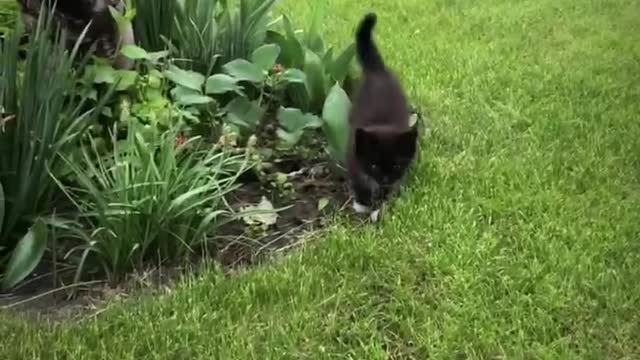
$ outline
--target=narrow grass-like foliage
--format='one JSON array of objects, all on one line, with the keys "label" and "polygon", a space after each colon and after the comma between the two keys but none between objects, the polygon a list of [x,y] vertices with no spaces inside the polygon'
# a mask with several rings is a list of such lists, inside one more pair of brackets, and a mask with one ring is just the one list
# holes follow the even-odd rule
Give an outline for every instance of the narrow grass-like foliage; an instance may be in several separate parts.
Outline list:
[{"label": "narrow grass-like foliage", "polygon": [[219,53],[218,41],[220,28],[217,19],[222,11],[225,11],[219,1],[215,0],[209,0],[205,1],[200,0],[196,1],[186,1],[183,5],[178,7],[175,18],[174,32],[172,39],[172,52],[177,58],[187,60],[190,67],[194,70],[207,75],[211,73],[219,58],[222,54]]},{"label": "narrow grass-like foliage", "polygon": [[240,0],[234,5],[227,5],[226,9],[223,13],[220,21],[221,25],[220,37],[218,50],[221,55],[220,61],[223,64],[231,60],[239,58],[248,58],[253,51],[264,43],[271,12],[277,0]]},{"label": "narrow grass-like foliage", "polygon": [[0,234],[0,246],[7,246],[10,250],[35,216],[49,210],[49,200],[56,186],[49,175],[50,171],[57,173],[60,163],[57,153],[67,153],[96,117],[109,95],[99,103],[96,109],[85,111],[85,98],[76,95],[83,89],[77,89],[74,76],[83,66],[87,58],[76,60],[77,46],[71,51],[67,51],[65,34],[52,27],[51,16],[44,6],[29,45],[24,63],[18,63],[18,50],[19,40],[23,32],[21,25],[7,38],[0,53],[0,108],[2,115],[0,137],[0,178],[5,194],[5,216]]},{"label": "narrow grass-like foliage", "polygon": [[148,51],[159,51],[163,50],[167,47],[166,40],[172,37],[175,16],[178,6],[177,0],[165,0],[161,1],[153,0],[134,0],[133,3],[136,11],[136,15],[133,20],[133,26],[136,40],[142,47]]},{"label": "narrow grass-like foliage", "polygon": [[208,0],[192,0],[188,1],[168,0],[162,2],[149,0],[135,0],[136,16],[134,20],[134,29],[138,43],[151,52],[168,48],[172,51],[172,56],[192,69],[209,76],[215,70],[219,70],[222,65],[234,59],[243,58],[247,59],[253,51],[264,43],[271,12],[277,0],[242,0],[230,1]]},{"label": "narrow grass-like foliage", "polygon": [[83,149],[83,161],[75,163],[67,159],[67,164],[77,179],[77,185],[71,186],[57,180],[61,187],[75,205],[78,211],[73,233],[84,242],[69,253],[75,255],[81,254],[79,258],[78,277],[87,269],[87,264],[101,264],[104,271],[111,280],[116,281],[127,272],[142,265],[147,260],[167,260],[178,259],[201,250],[220,223],[233,217],[233,212],[227,207],[224,197],[231,191],[237,188],[237,176],[250,166],[246,154],[231,154],[212,147],[207,150],[198,150],[199,138],[194,138],[183,144],[176,144],[176,135],[172,130],[162,134],[152,141],[145,140],[135,125],[128,127],[127,139],[120,141],[113,137],[113,153],[105,156],[99,153],[94,140],[89,147]]}]

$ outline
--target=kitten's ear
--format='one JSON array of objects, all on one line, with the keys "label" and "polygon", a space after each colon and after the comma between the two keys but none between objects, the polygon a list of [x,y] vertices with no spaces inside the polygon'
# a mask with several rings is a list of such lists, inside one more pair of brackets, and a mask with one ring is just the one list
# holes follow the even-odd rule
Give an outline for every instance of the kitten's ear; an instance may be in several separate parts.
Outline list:
[{"label": "kitten's ear", "polygon": [[397,144],[400,153],[405,157],[412,157],[416,151],[417,143],[418,131],[415,125],[408,130],[404,132],[398,137]]}]

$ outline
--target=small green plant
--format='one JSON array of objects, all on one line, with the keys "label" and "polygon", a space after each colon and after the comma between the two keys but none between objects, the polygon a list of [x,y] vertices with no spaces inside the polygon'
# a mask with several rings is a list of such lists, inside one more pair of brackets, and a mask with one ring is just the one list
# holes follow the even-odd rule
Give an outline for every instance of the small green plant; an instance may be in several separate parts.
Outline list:
[{"label": "small green plant", "polygon": [[346,150],[348,139],[348,115],[351,103],[345,91],[336,83],[330,90],[328,95],[324,103],[321,117],[310,113],[305,113],[298,109],[281,107],[277,116],[279,126],[277,133],[280,139],[289,147],[296,145],[307,131],[317,129],[321,129],[327,140],[327,150],[331,156],[339,165],[343,164],[346,158]]},{"label": "small green plant", "polygon": [[[46,245],[46,228],[36,219],[52,210],[49,203],[57,187],[48,174],[58,174],[62,169],[58,153],[69,152],[74,148],[89,124],[95,120],[108,98],[112,89],[108,90],[105,97],[98,102],[95,109],[85,110],[85,98],[76,95],[88,89],[77,89],[74,78],[78,70],[82,68],[87,58],[82,59],[75,64],[78,45],[69,53],[66,48],[66,36],[58,31],[52,37],[52,16],[43,11],[33,32],[24,63],[18,62],[18,44],[24,29],[20,25],[8,36],[0,52],[0,182],[2,189],[0,200],[0,266],[6,265],[2,286],[11,287],[28,275],[38,263]],[[81,36],[77,44],[83,40]]]},{"label": "small green plant", "polygon": [[[316,15],[309,28],[305,31],[295,32],[290,21],[285,15],[282,19],[283,34],[275,30],[269,30],[267,38],[267,42],[278,44],[281,49],[278,61],[283,67],[298,69],[304,72],[305,76],[303,83],[292,86],[288,89],[287,94],[289,105],[307,112],[318,114],[322,112],[324,102],[335,82],[343,86],[345,81],[349,78],[352,63],[355,56],[355,46],[352,42],[336,55],[332,47],[326,47],[319,32],[319,15]],[[317,10],[314,14],[321,14]]]},{"label": "small green plant", "polygon": [[287,174],[281,172],[277,172],[271,176],[270,182],[270,186],[277,190],[280,197],[287,198],[292,196],[295,192],[294,186],[287,175]]},{"label": "small green plant", "polygon": [[[115,86],[117,96],[109,108],[103,111],[102,115],[108,127],[115,121],[119,122],[119,129],[123,131],[130,122],[136,122],[144,125],[138,129],[152,138],[154,132],[162,132],[177,127],[184,132],[190,132],[192,126],[198,123],[199,119],[177,103],[172,102],[169,96],[170,85],[165,72],[167,51],[147,52],[140,47],[129,45],[122,48],[121,53],[137,63],[135,70],[124,70],[116,69],[110,64],[100,59],[96,59],[95,63],[86,68],[81,82],[96,86],[89,98],[95,100],[102,91],[103,85],[110,86]],[[104,125],[93,124],[91,135],[104,134]],[[174,123],[179,119],[181,123]]]},{"label": "small green plant", "polygon": [[235,216],[226,206],[225,195],[238,187],[237,177],[251,166],[246,154],[236,154],[210,147],[206,150],[199,150],[199,138],[184,139],[175,132],[169,131],[159,134],[155,141],[149,142],[138,131],[138,125],[131,124],[128,128],[126,140],[118,141],[116,137],[112,137],[113,153],[105,156],[95,149],[95,144],[83,150],[83,160],[75,163],[65,157],[77,180],[75,185],[69,185],[58,179],[58,184],[77,209],[76,217],[72,223],[73,234],[83,242],[69,251],[69,259],[74,258],[78,266],[77,279],[97,263],[113,282],[129,271],[140,266],[146,261],[178,259],[202,250],[221,222]]},{"label": "small green plant", "polygon": [[278,135],[287,145],[292,146],[298,143],[305,131],[321,128],[327,139],[329,152],[339,165],[345,161],[348,131],[348,114],[351,104],[348,96],[343,88],[344,84],[351,79],[350,74],[355,53],[355,46],[353,42],[335,55],[333,48],[325,45],[319,30],[325,7],[318,3],[312,13],[312,18],[307,29],[303,31],[295,31],[286,15],[281,18],[283,33],[273,30],[268,31],[267,42],[278,45],[281,50],[277,59],[278,63],[284,68],[284,76],[296,79],[289,82],[282,99],[283,104],[278,113],[279,126]]},{"label": "small green plant", "polygon": [[[219,115],[225,119],[225,123],[234,126],[239,133],[253,133],[264,113],[264,108],[271,102],[279,103],[283,101],[281,93],[291,86],[300,85],[305,86],[309,83],[307,73],[295,68],[282,68],[276,61],[282,51],[277,44],[266,44],[256,49],[250,56],[250,60],[240,59],[233,60],[222,66],[223,73],[214,74],[208,78],[201,74],[173,66],[168,70],[167,75],[178,86],[172,90],[178,103],[190,105],[215,103],[214,97],[230,94],[236,96],[220,109]],[[306,131],[314,129],[322,129],[328,141],[328,149],[332,157],[339,163],[344,161],[348,133],[347,124],[348,112],[351,104],[347,95],[337,81],[322,97],[322,105],[318,115],[311,112],[306,112],[298,108],[281,106],[277,114],[279,126],[277,133],[286,146],[291,147],[298,143]],[[255,99],[249,99],[248,92],[256,89],[258,94]]]},{"label": "small green plant", "polygon": [[328,142],[328,150],[332,157],[340,165],[345,165],[349,132],[348,121],[349,111],[351,107],[351,103],[349,98],[345,91],[336,83],[331,89],[325,101],[322,112],[323,126],[323,130]]},{"label": "small green plant", "polygon": [[233,60],[223,65],[220,72],[207,77],[200,73],[190,70],[184,70],[172,64],[165,73],[166,77],[176,85],[171,92],[177,104],[182,105],[196,111],[206,109],[213,109],[213,117],[224,118],[224,123],[233,127],[239,133],[247,135],[253,134],[259,121],[264,114],[265,108],[275,94],[282,91],[289,84],[296,82],[300,83],[304,81],[304,73],[296,69],[292,69],[282,72],[274,72],[273,69],[276,65],[276,59],[280,50],[278,46],[273,44],[269,44],[256,48],[250,56],[250,60],[240,59]]},{"label": "small green plant", "polygon": [[[349,101],[341,86],[348,77],[355,51],[353,43],[334,56],[334,48],[325,45],[319,30],[325,7],[317,4],[309,26],[305,31],[295,32],[287,16],[281,18],[283,33],[267,29],[278,22],[270,22],[270,10],[276,1],[240,0],[236,2],[211,1],[206,2],[196,0],[177,4],[175,22],[170,38],[172,55],[179,58],[163,73],[175,86],[170,93],[180,108],[195,118],[223,119],[223,124],[233,127],[237,133],[248,135],[254,133],[269,108],[279,109],[276,115],[279,125],[277,133],[285,146],[295,146],[307,130],[322,129],[328,138],[329,152],[339,162],[343,161],[346,144],[346,126]],[[138,4],[162,19],[162,7],[146,4],[144,0],[137,0]]]}]

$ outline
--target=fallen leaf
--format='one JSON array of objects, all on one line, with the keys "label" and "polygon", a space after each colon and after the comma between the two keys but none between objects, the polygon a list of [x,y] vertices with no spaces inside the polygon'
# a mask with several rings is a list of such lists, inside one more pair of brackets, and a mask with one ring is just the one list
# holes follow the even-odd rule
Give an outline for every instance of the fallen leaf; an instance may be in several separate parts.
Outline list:
[{"label": "fallen leaf", "polygon": [[329,199],[327,198],[320,198],[318,202],[318,211],[322,211],[329,203]]},{"label": "fallen leaf", "polygon": [[244,222],[250,225],[262,225],[269,226],[275,224],[279,215],[275,211],[272,203],[264,196],[263,196],[260,203],[256,205],[249,205],[241,208],[241,212],[247,212],[247,214],[242,217]]}]

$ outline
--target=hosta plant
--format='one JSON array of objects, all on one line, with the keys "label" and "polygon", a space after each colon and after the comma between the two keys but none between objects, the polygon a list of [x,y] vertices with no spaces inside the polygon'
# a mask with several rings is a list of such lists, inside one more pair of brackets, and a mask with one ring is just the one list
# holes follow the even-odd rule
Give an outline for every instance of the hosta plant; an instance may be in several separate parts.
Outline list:
[{"label": "hosta plant", "polygon": [[298,109],[294,108],[280,108],[278,115],[278,121],[280,126],[278,130],[278,135],[284,142],[290,146],[296,145],[300,140],[306,131],[317,129],[321,129],[327,141],[327,150],[331,156],[339,165],[343,165],[346,158],[346,151],[349,131],[348,126],[348,115],[351,105],[351,103],[345,91],[336,83],[330,90],[328,95],[323,105],[322,112],[320,116],[310,113],[305,113]]},{"label": "hosta plant", "polygon": [[248,60],[242,59],[235,59],[223,65],[220,72],[207,77],[195,71],[182,69],[172,64],[165,72],[166,77],[176,85],[171,91],[176,103],[197,112],[201,112],[209,108],[215,110],[213,116],[223,118],[225,124],[232,126],[237,132],[249,135],[254,132],[259,121],[264,114],[265,108],[273,99],[289,85],[295,83],[305,83],[305,74],[297,69],[289,69],[282,71],[274,71],[276,60],[281,50],[276,44],[268,44],[257,48],[250,55]]},{"label": "hosta plant", "polygon": [[[282,16],[282,32],[271,29],[268,33],[267,41],[278,45],[281,49],[277,62],[287,69],[294,68],[303,71],[305,75],[305,83],[289,87],[287,94],[289,103],[287,105],[296,107],[304,111],[318,114],[322,112],[324,102],[332,87],[337,83],[341,86],[348,80],[355,55],[355,47],[353,43],[336,53],[332,47],[325,45],[319,32],[318,20],[311,21],[310,27],[304,31],[295,31],[288,17]],[[313,19],[318,19],[317,15]]]}]

